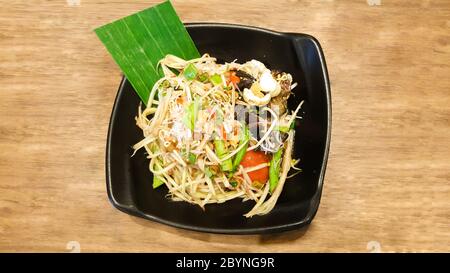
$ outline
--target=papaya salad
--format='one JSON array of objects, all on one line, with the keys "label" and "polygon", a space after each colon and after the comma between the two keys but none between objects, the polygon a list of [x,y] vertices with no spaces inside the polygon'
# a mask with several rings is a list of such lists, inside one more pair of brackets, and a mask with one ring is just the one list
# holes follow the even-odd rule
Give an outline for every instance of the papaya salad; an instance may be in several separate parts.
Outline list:
[{"label": "papaya salad", "polygon": [[220,65],[215,58],[206,54],[197,59],[185,60],[173,55],[166,55],[158,64],[164,75],[152,88],[146,107],[139,106],[136,123],[143,133],[143,139],[133,146],[134,152],[142,148],[146,150],[149,161],[149,169],[153,175],[153,189],[165,185],[168,190],[167,197],[174,201],[183,201],[198,205],[203,208],[208,204],[225,202],[239,197],[244,201],[253,200],[256,204],[244,216],[248,217],[267,214],[273,209],[283,189],[286,179],[302,170],[296,166],[298,160],[292,158],[294,138],[294,127],[302,102],[291,112],[287,107],[287,101],[296,85],[288,73],[268,69],[261,61],[253,60],[240,64],[235,61]]}]

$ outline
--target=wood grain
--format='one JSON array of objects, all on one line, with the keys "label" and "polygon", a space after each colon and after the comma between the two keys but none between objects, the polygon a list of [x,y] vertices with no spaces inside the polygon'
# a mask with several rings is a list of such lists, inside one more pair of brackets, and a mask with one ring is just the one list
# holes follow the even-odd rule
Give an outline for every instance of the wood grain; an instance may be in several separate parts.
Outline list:
[{"label": "wood grain", "polygon": [[368,242],[377,241],[384,252],[450,251],[450,2],[446,0],[426,1],[382,1],[381,6],[369,6],[365,0],[341,1],[255,1],[233,1],[232,5],[218,1],[172,1],[184,22],[225,22],[251,25],[284,31],[308,33],[316,37],[323,46],[331,78],[333,109],[332,144],[321,205],[313,224],[306,230],[267,236],[229,236],[205,234],[181,230],[129,216],[113,208],[108,201],[105,189],[104,159],[107,128],[113,102],[121,76],[120,71],[92,31],[95,27],[150,6],[157,1],[100,1],[81,0],[80,6],[70,6],[66,0],[44,1],[9,1],[0,8],[0,252],[67,252],[66,245],[70,240],[79,242],[82,252],[125,251],[154,252],[204,251],[345,252],[365,252],[374,250]]}]

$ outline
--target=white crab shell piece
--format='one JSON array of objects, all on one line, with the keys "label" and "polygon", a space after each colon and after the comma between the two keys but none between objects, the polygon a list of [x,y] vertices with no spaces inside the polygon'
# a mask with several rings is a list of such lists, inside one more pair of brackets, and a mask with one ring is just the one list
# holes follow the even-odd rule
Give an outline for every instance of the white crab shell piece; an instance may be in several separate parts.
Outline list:
[{"label": "white crab shell piece", "polygon": [[259,61],[252,59],[252,60],[247,62],[242,65],[240,69],[246,72],[251,75],[255,78],[259,78],[260,75],[267,69],[264,64]]},{"label": "white crab shell piece", "polygon": [[267,105],[270,101],[271,97],[272,96],[268,93],[261,97],[256,95],[253,91],[247,88],[245,88],[243,92],[243,97],[246,102],[252,105],[261,106]]},{"label": "white crab shell piece", "polygon": [[261,73],[267,69],[263,63],[259,61],[252,59],[250,62],[251,66],[258,72]]}]

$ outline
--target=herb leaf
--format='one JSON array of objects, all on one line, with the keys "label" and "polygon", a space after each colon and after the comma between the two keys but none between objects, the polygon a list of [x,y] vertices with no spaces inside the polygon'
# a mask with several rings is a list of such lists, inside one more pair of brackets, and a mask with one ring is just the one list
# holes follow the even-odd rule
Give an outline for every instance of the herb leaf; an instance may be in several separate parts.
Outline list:
[{"label": "herb leaf", "polygon": [[161,78],[162,72],[157,67],[158,61],[168,54],[172,54],[185,59],[191,59],[201,57],[192,40],[170,2],[168,1],[123,18],[95,29],[95,32],[121,69],[145,105],[148,101],[149,93],[156,81]]}]

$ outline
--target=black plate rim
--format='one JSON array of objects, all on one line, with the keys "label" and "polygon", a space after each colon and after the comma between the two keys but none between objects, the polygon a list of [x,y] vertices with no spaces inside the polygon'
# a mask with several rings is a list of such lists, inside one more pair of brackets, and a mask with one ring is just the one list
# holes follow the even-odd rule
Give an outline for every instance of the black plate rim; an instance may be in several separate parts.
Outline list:
[{"label": "black plate rim", "polygon": [[311,199],[311,209],[305,218],[298,222],[274,226],[256,228],[240,229],[228,229],[210,228],[188,225],[176,222],[170,221],[139,211],[136,207],[124,205],[117,201],[112,193],[111,166],[110,156],[112,147],[111,140],[111,135],[113,128],[113,121],[117,115],[117,105],[124,93],[123,88],[127,80],[123,76],[116,95],[108,127],[106,151],[105,157],[106,185],[108,198],[112,205],[119,210],[125,213],[164,224],[173,227],[200,232],[223,234],[245,235],[256,234],[263,234],[287,231],[297,229],[311,223],[317,212],[320,202],[330,147],[331,137],[331,93],[328,72],[322,48],[316,38],[308,34],[287,32],[279,32],[263,28],[236,24],[195,22],[184,24],[189,28],[199,28],[208,27],[229,28],[242,29],[266,33],[278,36],[284,36],[294,40],[299,37],[310,39],[314,44],[318,53],[325,83],[325,91],[327,107],[327,132],[322,164],[319,177],[317,191]]}]

